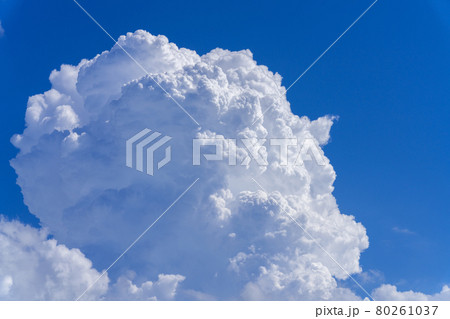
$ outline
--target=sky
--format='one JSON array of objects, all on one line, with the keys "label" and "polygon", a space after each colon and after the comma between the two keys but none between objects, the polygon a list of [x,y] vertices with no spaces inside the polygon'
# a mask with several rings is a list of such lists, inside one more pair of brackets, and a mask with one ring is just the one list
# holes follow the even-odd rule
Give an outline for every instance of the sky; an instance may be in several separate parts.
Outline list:
[{"label": "sky", "polygon": [[[366,228],[370,246],[360,256],[360,263],[365,272],[355,276],[371,290],[386,282],[401,290],[412,290],[430,294],[438,292],[445,285],[450,283],[449,216],[448,200],[450,173],[448,162],[450,148],[448,124],[450,119],[450,62],[448,58],[450,47],[450,7],[444,0],[422,1],[380,1],[286,94],[293,113],[313,120],[326,115],[338,116],[331,129],[329,142],[323,148],[337,175],[333,193],[341,213],[351,215]],[[202,55],[218,47],[233,51],[249,49],[257,63],[282,76],[282,85],[287,87],[370,5],[371,1],[282,1],[275,4],[268,1],[229,1],[226,6],[221,2],[190,1],[169,1],[154,3],[130,0],[131,1],[79,2],[115,37],[140,29],[166,36],[179,47],[191,49]],[[38,228],[39,221],[24,204],[20,188],[16,183],[17,176],[9,162],[19,151],[9,142],[12,136],[23,131],[28,97],[50,89],[49,73],[63,64],[77,65],[84,58],[90,59],[115,44],[71,1],[31,1],[0,0],[0,50],[1,152],[0,213]],[[348,280],[344,285],[354,287]]]}]

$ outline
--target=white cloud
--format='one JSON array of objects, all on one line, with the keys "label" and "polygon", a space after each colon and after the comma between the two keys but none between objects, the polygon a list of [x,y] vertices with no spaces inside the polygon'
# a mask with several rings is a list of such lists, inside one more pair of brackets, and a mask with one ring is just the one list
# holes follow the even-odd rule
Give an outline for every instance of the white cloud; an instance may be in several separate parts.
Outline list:
[{"label": "white cloud", "polygon": [[133,281],[125,276],[119,277],[117,281],[108,293],[108,299],[111,300],[171,300],[175,298],[178,286],[178,285],[186,278],[180,275],[171,275],[159,274],[157,282],[147,281],[138,286],[132,282]]},{"label": "white cloud", "polygon": [[408,291],[401,292],[397,290],[396,286],[385,284],[374,290],[372,294],[375,299],[379,301],[386,301],[384,300],[393,301],[436,301],[440,300],[444,301],[446,300],[450,300],[450,289],[447,285],[443,286],[441,292],[432,295],[428,295],[420,292]]},{"label": "white cloud", "polygon": [[[84,60],[77,66],[64,65],[50,76],[52,88],[43,94],[30,97],[26,114],[26,130],[11,140],[21,151],[12,162],[28,207],[61,243],[87,251],[96,268],[106,268],[196,177],[201,179],[115,267],[115,283],[109,290],[110,299],[129,299],[175,298],[175,290],[182,281],[183,287],[176,296],[191,299],[360,299],[352,290],[340,287],[336,280],[349,278],[284,212],[291,214],[350,274],[360,273],[359,256],[369,245],[365,228],[352,217],[341,213],[332,192],[336,175],[327,158],[323,167],[307,161],[304,166],[281,166],[275,149],[267,149],[264,155],[269,165],[263,168],[252,162],[247,166],[230,167],[224,162],[204,162],[199,166],[192,166],[192,139],[196,137],[251,138],[297,138],[300,142],[310,138],[320,145],[328,143],[333,118],[325,116],[314,121],[293,114],[285,97],[278,98],[284,92],[280,76],[257,64],[248,50],[236,52],[218,49],[200,57],[192,50],[180,49],[163,36],[154,36],[142,30],[120,37],[119,43],[137,59],[165,89],[202,124],[200,129],[175,104],[117,45],[90,60]],[[152,177],[125,167],[125,141],[146,127],[172,137],[172,161]],[[2,281],[1,291],[9,290],[9,278]],[[136,272],[135,284],[123,273]],[[251,178],[258,180],[268,192],[262,192]],[[157,282],[147,281],[159,275]],[[261,117],[263,111],[271,109]]]},{"label": "white cloud", "polygon": [[[365,228],[351,217],[340,213],[332,193],[335,173],[328,161],[322,167],[309,162],[302,166],[282,167],[278,161],[276,150],[267,150],[265,156],[270,165],[264,169],[252,162],[246,167],[229,167],[225,163],[211,162],[193,168],[190,148],[194,137],[222,136],[226,138],[296,137],[301,141],[311,137],[319,144],[327,143],[333,118],[324,117],[314,121],[292,114],[288,101],[278,96],[285,90],[281,86],[281,77],[256,64],[250,51],[230,52],[219,48],[201,57],[193,51],[178,48],[162,36],[155,37],[143,31],[121,37],[119,41],[153,76],[176,99],[203,125],[200,130],[135,63],[116,46],[91,60],[84,60],[77,66],[63,65],[59,71],[53,71],[50,78],[52,89],[29,99],[26,117],[27,127],[22,135],[16,135],[12,140],[21,152],[12,162],[27,205],[62,243],[88,250],[94,263],[106,267],[105,260],[112,260],[149,224],[198,176],[201,181],[142,241],[121,263],[122,271],[131,269],[144,278],[152,277],[168,270],[186,277],[185,288],[220,298],[301,298],[306,299],[357,298],[351,291],[342,292],[333,277],[344,279],[348,276],[306,236],[283,212],[280,207],[292,214],[351,273],[360,272],[359,254],[369,246]],[[146,127],[172,136],[173,161],[152,178],[124,166],[124,141]],[[239,273],[231,270],[229,261],[241,252],[246,253],[250,244],[256,248],[247,262],[241,263]],[[255,178],[268,190],[269,194],[260,191],[250,177]],[[271,109],[252,127],[253,122],[272,105]],[[275,290],[263,283],[280,282]],[[144,295],[146,286],[138,286],[135,290]]]},{"label": "white cloud", "polygon": [[[16,300],[20,299],[31,300],[73,300],[101,274],[92,268],[92,263],[77,249],[69,249],[65,246],[58,244],[55,239],[47,239],[47,233],[43,230],[38,230],[21,224],[17,222],[8,222],[0,219],[0,300]],[[86,295],[86,299],[97,299],[107,291],[108,277],[103,277]]]},{"label": "white cloud", "polygon": [[5,32],[3,27],[2,26],[1,19],[0,21],[0,37],[2,37],[3,36]]},{"label": "white cloud", "polygon": [[[100,273],[92,267],[92,262],[88,259],[77,249],[70,249],[63,245],[57,243],[56,239],[48,239],[48,233],[42,229],[38,230],[15,221],[10,222],[0,218],[0,300],[73,300],[80,296],[83,292],[99,278]],[[174,298],[177,292],[178,284],[184,280],[184,276],[160,274],[155,282],[147,281],[138,286],[125,276],[120,277],[111,287],[107,286],[109,282],[108,274],[105,274],[87,291],[82,300],[102,299],[107,300],[170,300]]]}]

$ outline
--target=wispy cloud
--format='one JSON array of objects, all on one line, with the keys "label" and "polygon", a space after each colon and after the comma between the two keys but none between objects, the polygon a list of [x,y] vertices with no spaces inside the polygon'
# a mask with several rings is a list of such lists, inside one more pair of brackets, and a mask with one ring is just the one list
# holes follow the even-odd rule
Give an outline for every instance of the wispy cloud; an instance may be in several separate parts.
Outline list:
[{"label": "wispy cloud", "polygon": [[414,232],[406,228],[402,228],[395,226],[397,227],[393,227],[392,230],[397,233],[399,233],[411,235],[415,234]]},{"label": "wispy cloud", "polygon": [[5,32],[2,26],[1,19],[0,22],[0,37],[2,37],[3,36]]},{"label": "wispy cloud", "polygon": [[364,271],[359,274],[358,275],[358,279],[362,282],[367,284],[368,283],[381,283],[385,281],[385,277],[383,273],[383,272],[373,269],[369,269],[368,271]]}]

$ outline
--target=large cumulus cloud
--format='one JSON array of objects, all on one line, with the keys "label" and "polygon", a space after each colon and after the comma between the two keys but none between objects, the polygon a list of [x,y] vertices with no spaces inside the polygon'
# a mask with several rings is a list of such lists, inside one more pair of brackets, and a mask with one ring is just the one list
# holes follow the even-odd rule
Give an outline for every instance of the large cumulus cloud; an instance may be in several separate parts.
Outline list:
[{"label": "large cumulus cloud", "polygon": [[[158,290],[159,284],[142,284],[161,274],[174,274],[158,278],[165,283],[171,297],[179,282],[183,282],[184,291],[179,298],[256,299],[359,299],[355,293],[339,286],[336,280],[349,277],[285,214],[290,213],[349,273],[360,273],[359,256],[369,245],[364,227],[351,216],[342,214],[332,194],[335,171],[325,156],[323,166],[309,160],[302,165],[281,165],[276,148],[267,148],[261,153],[269,165],[260,167],[254,160],[243,165],[229,166],[226,161],[202,161],[200,166],[192,166],[192,138],[251,139],[296,138],[300,141],[311,140],[319,146],[328,143],[333,117],[323,117],[313,121],[293,114],[285,97],[280,76],[257,64],[248,50],[236,52],[216,49],[202,56],[193,51],[179,48],[162,36],[153,36],[142,30],[119,37],[119,43],[149,72],[150,77],[116,45],[92,59],[81,61],[77,66],[65,65],[50,74],[51,90],[29,98],[26,116],[26,130],[11,139],[20,152],[12,162],[28,208],[62,244],[81,249],[93,262],[96,268],[104,269],[198,176],[199,182],[170,211],[109,273],[116,283],[113,289],[126,286],[130,295],[138,298]],[[145,127],[172,136],[172,161],[152,177],[125,167],[125,141]],[[159,84],[201,124],[197,126],[155,82]],[[239,161],[244,155],[242,145],[237,145]],[[134,284],[125,275],[131,272],[138,284]],[[129,298],[116,293],[114,298]],[[263,185],[264,192],[252,179]]]}]

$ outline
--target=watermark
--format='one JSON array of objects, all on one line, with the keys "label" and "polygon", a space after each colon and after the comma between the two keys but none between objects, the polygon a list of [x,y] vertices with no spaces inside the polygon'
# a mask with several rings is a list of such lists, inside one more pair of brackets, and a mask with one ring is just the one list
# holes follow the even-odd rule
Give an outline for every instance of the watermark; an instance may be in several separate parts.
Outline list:
[{"label": "watermark", "polygon": [[193,154],[193,160],[192,164],[195,166],[201,165],[202,158],[208,161],[226,161],[229,166],[247,166],[253,162],[260,166],[269,166],[269,161],[276,162],[280,166],[303,166],[305,161],[311,161],[320,166],[324,166],[327,162],[321,149],[314,138],[306,138],[301,140],[295,138],[277,138],[261,139],[257,138],[249,139],[245,138],[241,139],[208,138],[194,139],[192,144]]},{"label": "watermark", "polygon": [[[153,132],[149,129],[146,128],[135,135],[126,141],[126,166],[131,168],[135,167],[135,169],[141,172],[144,172],[149,175],[153,176],[154,172],[154,152],[171,140],[172,138],[168,136],[161,136],[161,133],[157,132]],[[171,147],[169,144],[165,149],[165,154],[163,158],[157,162],[157,169],[161,168],[171,161]]]},{"label": "watermark", "polygon": [[[271,138],[265,139],[253,138],[227,139],[223,138],[198,138],[192,139],[192,166],[198,166],[205,161],[223,161],[230,166],[248,166],[252,164],[259,166],[267,166],[271,163],[276,162],[278,166],[285,167],[303,166],[306,161],[310,161],[320,166],[325,166],[327,162],[320,147],[315,139],[311,138],[297,139],[299,138]],[[147,174],[153,176],[156,167],[158,170],[171,161],[171,145],[166,145],[164,157],[155,163],[155,152],[170,141],[172,138],[168,136],[164,136],[160,133],[146,128],[133,136],[126,141],[126,166]]]}]

